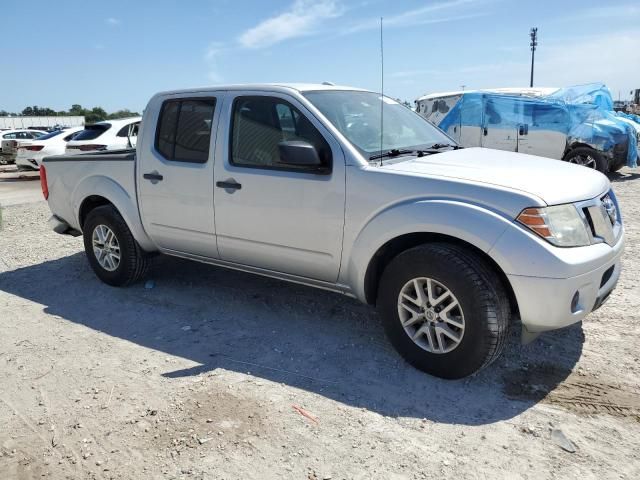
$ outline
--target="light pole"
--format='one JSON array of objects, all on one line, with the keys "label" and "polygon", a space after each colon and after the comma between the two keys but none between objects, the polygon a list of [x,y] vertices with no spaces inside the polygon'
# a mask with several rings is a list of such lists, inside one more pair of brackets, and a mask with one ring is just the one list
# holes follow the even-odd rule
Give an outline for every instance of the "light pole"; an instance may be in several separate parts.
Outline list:
[{"label": "light pole", "polygon": [[537,41],[537,34],[538,28],[533,26],[530,31],[530,36],[531,40],[530,45],[532,54],[531,57],[531,66],[530,85],[531,89],[533,86],[534,72],[534,67],[535,51],[538,44]]}]

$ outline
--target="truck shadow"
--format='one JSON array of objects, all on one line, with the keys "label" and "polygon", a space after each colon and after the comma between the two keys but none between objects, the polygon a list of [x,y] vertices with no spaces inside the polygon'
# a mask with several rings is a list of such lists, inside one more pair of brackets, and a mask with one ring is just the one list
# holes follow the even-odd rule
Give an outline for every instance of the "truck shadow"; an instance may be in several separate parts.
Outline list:
[{"label": "truck shadow", "polygon": [[[246,373],[316,393],[347,405],[371,410],[383,415],[422,418],[451,424],[480,425],[514,417],[541,400],[569,375],[580,356],[584,339],[580,325],[545,335],[529,346],[519,346],[519,333],[514,330],[507,353],[493,365],[473,377],[458,381],[445,381],[424,374],[407,365],[387,342],[375,310],[343,296],[270,279],[167,257],[158,257],[149,275],[154,288],[145,288],[144,282],[125,289],[112,288],[99,282],[90,270],[82,252],[70,256],[0,274],[0,290],[43,305],[47,313],[133,343],[192,361],[198,365],[188,369],[162,373],[169,378],[191,376],[219,368]],[[543,365],[553,365],[552,374],[546,369],[543,383],[535,374]],[[536,385],[536,395],[519,395],[520,387],[525,394],[529,383]],[[61,321],[51,315],[50,322]]]}]

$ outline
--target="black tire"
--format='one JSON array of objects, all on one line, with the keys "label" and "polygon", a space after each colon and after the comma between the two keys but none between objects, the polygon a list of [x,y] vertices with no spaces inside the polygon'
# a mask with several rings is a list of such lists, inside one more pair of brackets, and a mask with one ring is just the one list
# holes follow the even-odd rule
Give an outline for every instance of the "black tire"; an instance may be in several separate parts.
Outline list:
[{"label": "black tire", "polygon": [[571,150],[564,156],[563,160],[568,162],[581,164],[580,158],[584,158],[591,157],[595,162],[595,169],[605,174],[609,171],[609,163],[606,157],[596,150],[588,147],[578,147]]},{"label": "black tire", "polygon": [[[416,368],[435,376],[447,379],[458,379],[472,374],[487,366],[501,354],[508,336],[511,313],[508,297],[500,278],[482,259],[468,249],[447,243],[433,243],[415,247],[396,256],[384,270],[379,284],[378,304],[388,338],[405,360]],[[402,326],[398,310],[398,298],[403,287],[411,280],[420,277],[430,278],[445,285],[457,299],[464,314],[464,333],[458,346],[447,353],[432,353],[416,344]]]},{"label": "black tire", "polygon": [[610,172],[616,172],[623,168],[625,165],[626,167],[626,161],[622,161],[610,167]]},{"label": "black tire", "polygon": [[[85,251],[89,262],[93,270],[99,279],[112,286],[126,286],[140,279],[147,272],[149,256],[142,250],[134,238],[126,223],[115,207],[108,205],[98,207],[90,211],[83,226],[83,235]],[[94,252],[92,241],[93,232],[100,224],[109,228],[114,234],[119,245],[120,261],[115,270],[110,271],[101,266]]]}]

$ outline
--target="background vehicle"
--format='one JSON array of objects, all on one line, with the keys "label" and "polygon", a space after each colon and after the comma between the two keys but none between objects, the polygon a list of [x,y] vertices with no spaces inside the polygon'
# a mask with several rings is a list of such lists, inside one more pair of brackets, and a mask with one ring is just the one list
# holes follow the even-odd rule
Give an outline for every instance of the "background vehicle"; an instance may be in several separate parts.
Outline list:
[{"label": "background vehicle", "polygon": [[502,352],[513,316],[521,317],[524,338],[580,321],[608,298],[619,277],[624,235],[616,200],[606,177],[592,170],[548,159],[478,148],[461,149],[439,130],[396,101],[371,92],[326,85],[243,85],[167,92],[154,96],[146,107],[137,150],[44,158],[41,170],[42,189],[52,211],[51,226],[56,232],[83,236],[88,261],[99,279],[115,287],[130,284],[144,275],[151,252],[159,252],[344,293],[379,307],[389,339],[408,362],[425,371],[446,378],[462,378],[489,364]]},{"label": "background vehicle", "polygon": [[0,159],[0,163],[5,164],[14,162],[18,149],[19,144],[27,144],[39,137],[47,133],[43,131],[24,129],[20,130],[8,130],[0,133],[0,137],[1,141],[0,146],[1,150]]},{"label": "background vehicle", "polygon": [[426,95],[417,100],[417,111],[428,120],[445,131],[463,146],[468,147],[476,146],[525,153],[563,160],[597,169],[602,172],[617,170],[625,165],[635,166],[638,158],[638,144],[640,137],[640,124],[622,119],[613,110],[613,102],[609,92],[604,85],[594,84],[563,89],[502,89],[458,92]]},{"label": "background vehicle", "polygon": [[44,135],[34,140],[28,145],[19,144],[18,148],[18,152],[15,159],[15,162],[19,170],[38,170],[42,160],[45,156],[58,155],[64,154],[67,142],[77,136],[79,132],[83,131],[83,127],[75,127],[63,130],[57,130]]},{"label": "background vehicle", "polygon": [[67,143],[66,148],[66,153],[70,154],[95,151],[112,150],[117,150],[136,147],[139,125],[141,120],[140,116],[131,118],[105,121],[85,126],[84,131],[79,134],[72,140]]}]

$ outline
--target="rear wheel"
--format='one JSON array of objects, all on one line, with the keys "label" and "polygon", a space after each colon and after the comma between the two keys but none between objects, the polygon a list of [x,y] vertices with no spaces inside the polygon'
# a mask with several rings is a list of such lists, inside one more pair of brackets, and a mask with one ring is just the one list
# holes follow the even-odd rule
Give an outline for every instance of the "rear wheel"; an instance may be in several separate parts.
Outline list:
[{"label": "rear wheel", "polygon": [[594,149],[587,147],[579,147],[573,149],[566,154],[564,158],[565,161],[597,170],[603,173],[607,173],[609,165],[607,159],[599,152]]},{"label": "rear wheel", "polygon": [[136,281],[145,274],[148,264],[148,254],[142,250],[134,238],[123,218],[113,206],[108,205],[98,207],[89,212],[83,227],[83,234],[85,251],[91,266],[97,276],[104,282],[113,286],[126,286]]},{"label": "rear wheel", "polygon": [[450,244],[434,243],[415,247],[400,254],[386,267],[379,285],[378,302],[387,335],[396,349],[410,364],[425,372],[442,378],[453,379],[465,377],[485,367],[500,355],[507,337],[510,319],[510,307],[506,293],[498,276],[485,262],[467,249]]}]

